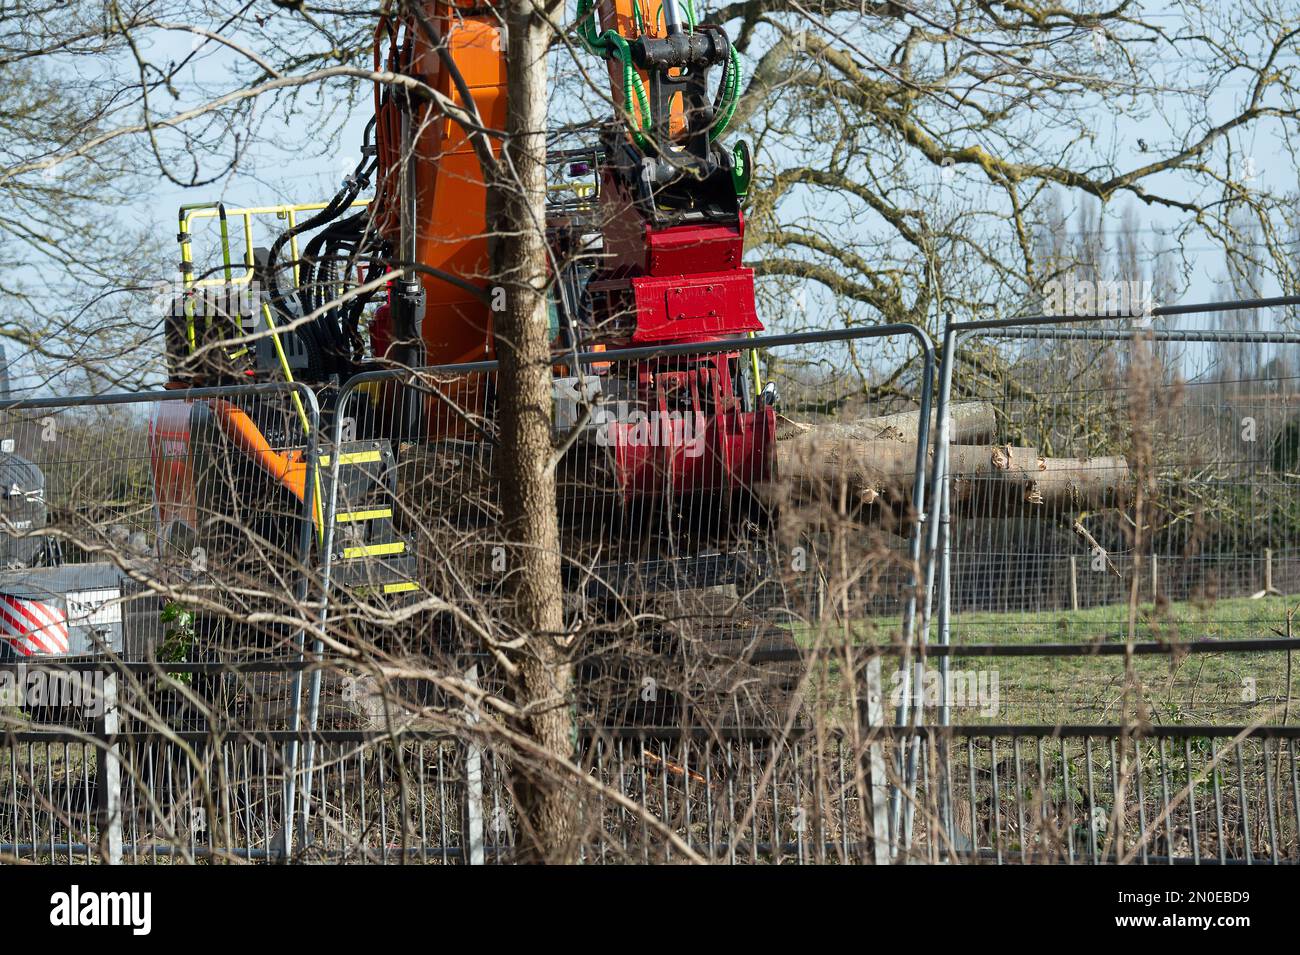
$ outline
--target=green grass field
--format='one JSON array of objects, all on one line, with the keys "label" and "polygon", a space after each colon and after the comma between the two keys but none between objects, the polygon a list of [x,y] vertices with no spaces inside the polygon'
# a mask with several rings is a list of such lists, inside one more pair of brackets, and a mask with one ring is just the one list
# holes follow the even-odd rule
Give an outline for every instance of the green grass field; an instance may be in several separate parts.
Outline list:
[{"label": "green grass field", "polygon": [[[1242,639],[1276,637],[1273,628],[1285,635],[1287,600],[1279,596],[1257,599],[1237,598],[1204,603],[1180,602],[1156,606],[1139,604],[1134,635],[1136,641],[1184,642],[1199,639]],[[1129,609],[1126,605],[1111,605],[1083,610],[1035,614],[1005,613],[968,613],[955,615],[951,624],[951,643],[1072,643],[1097,641],[1122,642],[1128,637]],[[1296,622],[1297,636],[1300,636],[1300,617],[1298,613]]]},{"label": "green grass field", "polygon": [[[966,687],[982,672],[984,697],[953,709],[954,723],[1007,723],[1088,724],[1118,721],[1126,712],[1158,724],[1234,723],[1291,721],[1300,709],[1300,701],[1285,706],[1289,695],[1294,695],[1294,679],[1288,684],[1288,655],[1283,651],[1143,655],[1127,661],[1124,656],[1020,657],[953,656],[949,669],[964,674]],[[975,612],[954,615],[951,624],[951,643],[1006,645],[1124,643],[1128,630],[1128,607],[1116,605],[1078,611],[1037,614]],[[1286,633],[1286,598],[1273,597],[1256,600],[1241,598],[1198,604],[1189,602],[1139,606],[1134,637],[1138,642],[1273,638]],[[837,661],[829,660],[824,674],[813,679],[825,704],[843,707],[845,693]],[[856,643],[887,643],[899,630],[898,618],[877,618],[855,627]],[[814,630],[804,627],[796,638],[809,647],[819,639]],[[831,631],[822,640],[835,643],[842,636]],[[1295,632],[1300,651],[1300,617],[1297,613]],[[996,679],[996,707],[990,696]],[[897,683],[886,675],[886,690]]]}]

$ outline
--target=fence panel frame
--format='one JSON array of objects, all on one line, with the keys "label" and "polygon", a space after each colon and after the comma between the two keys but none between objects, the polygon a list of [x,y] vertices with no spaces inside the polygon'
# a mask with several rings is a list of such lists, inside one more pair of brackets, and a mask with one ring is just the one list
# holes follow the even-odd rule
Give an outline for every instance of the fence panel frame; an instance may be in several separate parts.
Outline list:
[{"label": "fence panel frame", "polygon": [[[973,337],[1013,340],[1045,340],[1131,342],[1138,339],[1183,342],[1246,342],[1263,344],[1300,345],[1300,334],[1285,332],[1228,332],[1217,330],[1169,330],[1150,327],[1150,319],[1158,318],[1300,305],[1300,296],[1279,296],[1224,302],[1158,306],[1139,316],[1083,314],[1036,315],[1019,318],[947,322],[943,333],[936,404],[936,430],[930,481],[928,529],[925,558],[925,602],[919,629],[920,652],[939,656],[939,690],[938,727],[952,725],[947,693],[951,643],[951,482],[948,469],[952,435],[953,376],[961,344]],[[1136,318],[1144,322],[1140,327],[1114,328],[1101,327],[1061,328],[1082,323],[1132,323]],[[902,820],[904,849],[911,843],[910,798],[906,818]],[[910,794],[915,789],[916,771],[909,765],[902,782]],[[937,601],[936,640],[931,640],[932,604]],[[1025,648],[1025,655],[1035,655],[1032,648]],[[945,794],[944,805],[951,805]]]},{"label": "fence panel frame", "polygon": [[[556,355],[556,361],[581,367],[594,363],[631,362],[733,351],[749,351],[756,367],[758,350],[803,345],[829,344],[910,338],[916,346],[921,365],[918,396],[918,431],[915,448],[911,506],[915,516],[908,543],[909,580],[903,605],[902,634],[905,658],[909,662],[918,631],[917,615],[923,578],[924,534],[928,513],[925,495],[930,482],[928,463],[934,405],[934,384],[937,367],[935,351],[929,334],[917,325],[904,323],[788,334],[769,334],[697,343],[625,348]],[[328,447],[342,445],[349,403],[362,388],[382,382],[409,384],[425,376],[493,374],[500,365],[496,360],[416,369],[400,369],[366,372],[352,377],[340,387]],[[326,630],[332,581],[333,539],[338,503],[340,455],[331,455],[320,573],[321,601],[318,622],[321,634]],[[313,670],[308,696],[307,731],[316,732],[320,711],[321,672],[319,666]],[[919,718],[906,701],[894,713],[898,724]],[[309,750],[304,793],[311,792],[312,758]],[[318,638],[312,651],[318,661],[323,651],[323,641]],[[304,819],[310,815],[309,801],[302,808]],[[891,797],[895,805],[901,804],[895,791]]]},{"label": "fence panel frame", "polygon": [[[297,566],[294,597],[299,606],[306,606],[313,577],[311,554],[315,509],[317,445],[320,432],[320,410],[315,391],[302,383],[289,381],[73,396],[68,397],[14,398],[0,400],[0,416],[17,411],[57,411],[128,406],[154,406],[167,402],[194,402],[271,395],[287,395],[302,418],[304,447],[310,480],[305,481],[298,522],[295,559]],[[106,787],[101,796],[108,831],[106,837],[107,860],[112,864],[122,860],[122,845],[120,791],[121,755],[117,748],[119,692],[115,673],[108,673],[105,686],[112,686],[108,709],[100,722],[99,736]],[[296,667],[290,690],[293,701],[293,730],[301,730],[303,715],[301,664],[305,661],[307,617],[289,640],[296,646]],[[138,669],[123,665],[127,662],[98,654],[96,660],[74,662],[70,668],[76,671],[97,668]],[[295,769],[286,775],[286,806],[292,807],[299,755],[292,743],[289,760]],[[285,854],[292,852],[292,817],[285,819]],[[205,667],[188,667],[181,663],[177,668],[191,672],[205,671]],[[123,626],[124,652],[126,648],[126,622]],[[21,664],[2,664],[6,669]],[[67,665],[53,661],[52,666]]]}]

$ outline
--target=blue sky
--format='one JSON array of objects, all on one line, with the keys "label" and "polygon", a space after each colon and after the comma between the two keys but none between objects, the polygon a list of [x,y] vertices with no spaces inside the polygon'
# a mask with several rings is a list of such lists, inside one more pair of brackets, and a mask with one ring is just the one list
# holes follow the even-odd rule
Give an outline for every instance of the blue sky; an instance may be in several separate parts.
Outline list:
[{"label": "blue sky", "polygon": [[[358,157],[361,134],[370,113],[370,100],[367,94],[354,103],[351,117],[342,125],[336,142],[337,150],[329,155],[298,152],[294,147],[316,131],[303,128],[303,118],[286,125],[267,107],[258,107],[263,117],[262,143],[248,155],[243,169],[217,183],[197,189],[182,190],[160,178],[157,188],[123,211],[140,222],[155,222],[162,231],[170,233],[179,203],[220,199],[230,205],[262,205],[278,202],[306,202],[324,200],[333,194]],[[1097,109],[1097,151],[1114,150],[1121,169],[1143,162],[1173,142],[1171,129],[1185,126],[1187,117],[1180,112],[1134,120]],[[1254,188],[1285,192],[1297,189],[1297,174],[1285,153],[1271,140],[1266,127],[1254,127],[1246,139],[1236,140],[1240,177]],[[1188,275],[1183,300],[1208,300],[1222,293],[1217,281],[1223,274],[1222,253],[1207,236],[1193,236],[1182,247],[1196,262]],[[1145,206],[1124,195],[1106,210],[1114,229],[1127,204],[1138,207],[1144,244],[1151,250],[1170,242],[1158,232],[1175,226],[1176,215],[1157,206]],[[220,76],[231,54],[210,43],[202,44],[185,80],[205,86]],[[1245,94],[1245,85],[1228,78],[1206,104],[1209,115],[1227,118],[1238,106],[1237,100]],[[160,60],[189,52],[196,38],[174,34],[160,37],[151,55]],[[955,177],[936,168],[933,172],[937,187],[951,189],[958,200],[970,174],[960,169]],[[1193,185],[1170,174],[1153,178],[1152,185],[1181,195],[1190,195]],[[1144,155],[1138,141],[1145,142],[1151,154]],[[1157,19],[1174,15],[1155,13]]]}]

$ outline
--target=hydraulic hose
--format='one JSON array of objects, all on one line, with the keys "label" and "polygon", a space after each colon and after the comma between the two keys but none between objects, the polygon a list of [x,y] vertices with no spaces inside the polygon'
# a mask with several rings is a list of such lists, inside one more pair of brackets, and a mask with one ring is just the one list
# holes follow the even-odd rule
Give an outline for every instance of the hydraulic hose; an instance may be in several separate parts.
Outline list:
[{"label": "hydraulic hose", "polygon": [[[635,141],[644,149],[649,145],[645,133],[651,123],[644,83],[633,65],[628,41],[613,29],[600,33],[597,23],[593,0],[578,0],[578,30],[580,39],[590,51],[605,58],[618,57],[623,69],[624,107],[629,116],[635,119],[634,102],[640,109],[641,123],[633,123],[632,130]],[[709,133],[710,142],[716,140],[726,132],[738,106],[742,75],[742,67],[738,51],[731,45],[715,101],[715,122]],[[688,30],[693,33],[698,26],[693,0],[683,0]],[[634,3],[634,19],[641,30],[639,3]]]},{"label": "hydraulic hose", "polygon": [[[637,144],[644,150],[649,144],[644,134],[650,123],[650,111],[648,99],[641,77],[634,67],[629,46],[626,39],[613,29],[599,34],[592,0],[578,0],[578,26],[580,38],[590,51],[605,58],[616,57],[622,66],[623,76],[624,107],[631,123],[633,136]],[[640,123],[636,121],[638,107],[640,115]]]},{"label": "hydraulic hose", "polygon": [[[343,189],[338,192],[326,207],[313,216],[281,234],[272,245],[268,253],[267,276],[272,304],[279,304],[285,298],[280,290],[275,266],[283,246],[296,236],[324,225],[336,219],[346,211],[363,189],[367,188],[376,163],[363,155]],[[372,117],[363,134],[363,142],[370,139],[373,135],[377,119]]]},{"label": "hydraulic hose", "polygon": [[718,99],[715,109],[715,123],[708,136],[712,142],[725,133],[733,117],[738,105],[742,71],[739,54],[733,45],[729,50],[729,55],[720,87]]},{"label": "hydraulic hose", "polygon": [[[272,245],[268,253],[266,275],[271,309],[280,307],[285,299],[278,280],[276,265],[279,256],[285,245],[296,236],[324,225],[336,219],[348,209],[357,196],[368,184],[373,167],[367,168],[369,160],[363,157],[346,186],[331,201],[327,206],[315,215],[281,234]],[[327,360],[327,352],[337,350],[337,336],[327,336],[313,323],[307,323],[302,329],[304,342],[320,361]]]}]

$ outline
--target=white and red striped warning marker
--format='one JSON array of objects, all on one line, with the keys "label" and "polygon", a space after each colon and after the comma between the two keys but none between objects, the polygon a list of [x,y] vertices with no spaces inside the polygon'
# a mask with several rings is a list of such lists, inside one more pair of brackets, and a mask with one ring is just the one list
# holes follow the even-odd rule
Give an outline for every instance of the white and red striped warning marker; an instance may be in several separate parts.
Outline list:
[{"label": "white and red striped warning marker", "polygon": [[69,650],[69,632],[65,613],[57,607],[36,600],[0,593],[0,639],[7,641],[20,654],[25,656],[66,654]]}]

